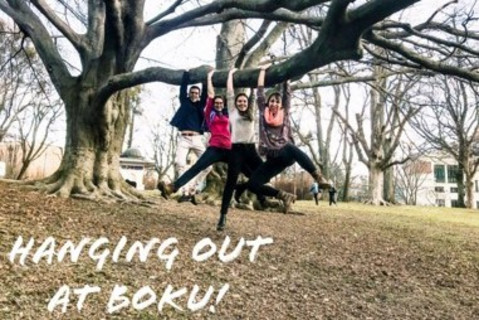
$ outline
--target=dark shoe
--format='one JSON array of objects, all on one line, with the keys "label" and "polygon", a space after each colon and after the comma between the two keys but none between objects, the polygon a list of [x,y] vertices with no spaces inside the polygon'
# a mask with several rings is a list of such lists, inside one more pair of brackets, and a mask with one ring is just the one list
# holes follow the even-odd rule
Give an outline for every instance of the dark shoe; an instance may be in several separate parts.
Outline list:
[{"label": "dark shoe", "polygon": [[262,196],[261,197],[257,197],[258,199],[259,204],[260,204],[263,209],[267,207],[267,202],[266,197]]},{"label": "dark shoe", "polygon": [[320,189],[327,190],[331,188],[332,186],[332,184],[327,180],[324,177],[321,173],[321,172],[319,169],[312,173],[312,175],[313,177],[318,184],[318,186]]},{"label": "dark shoe", "polygon": [[237,184],[234,193],[234,198],[237,203],[241,203],[241,197],[244,192],[247,189],[244,186],[244,184]]},{"label": "dark shoe", "polygon": [[195,205],[199,205],[198,204],[196,200],[196,196],[195,195],[191,195],[190,197],[190,201],[193,205],[197,206]]},{"label": "dark shoe", "polygon": [[296,199],[296,195],[282,191],[279,191],[277,198],[281,200],[283,203],[284,209],[284,213],[287,214],[291,208],[292,203],[294,203]]},{"label": "dark shoe", "polygon": [[226,221],[226,214],[222,214],[221,213],[220,218],[217,225],[217,231],[223,231],[225,229]]},{"label": "dark shoe", "polygon": [[178,203],[189,202],[191,201],[191,196],[187,195],[184,195],[183,193],[183,195],[179,197],[177,201]]},{"label": "dark shoe", "polygon": [[175,192],[173,184],[167,184],[162,181],[160,181],[157,186],[157,187],[160,192],[162,197],[166,199],[169,199],[171,194]]}]

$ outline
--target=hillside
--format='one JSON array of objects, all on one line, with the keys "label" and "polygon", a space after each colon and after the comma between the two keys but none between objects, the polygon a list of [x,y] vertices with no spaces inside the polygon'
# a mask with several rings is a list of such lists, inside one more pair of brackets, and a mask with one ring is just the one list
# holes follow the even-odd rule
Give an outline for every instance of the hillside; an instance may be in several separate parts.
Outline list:
[{"label": "hillside", "polygon": [[[387,207],[379,208],[354,204],[330,207],[324,202],[317,206],[310,202],[299,202],[293,207],[305,215],[288,215],[231,209],[226,232],[218,233],[215,228],[219,208],[160,200],[156,209],[129,205],[107,205],[87,201],[52,198],[0,182],[0,319],[157,319],[159,313],[163,319],[479,319],[479,212],[438,208]],[[134,241],[139,241],[145,244],[155,238],[150,253],[142,263],[132,250],[130,260],[127,253]],[[200,261],[210,247],[205,246],[194,259],[192,252],[202,244],[215,244],[218,252],[227,236],[232,240],[227,250]],[[20,235],[24,247],[32,237],[34,241],[21,266],[21,251],[10,260],[10,253]],[[69,254],[60,250],[69,239],[76,246],[83,240],[85,247],[77,252],[78,262],[71,262]],[[81,310],[77,310],[79,290],[87,285],[100,291],[87,295]],[[55,294],[61,296],[52,313],[47,307]],[[234,249],[241,239],[245,241],[239,256],[235,257]],[[273,243],[259,245],[258,236],[272,239]],[[199,292],[194,300],[187,302],[196,285]],[[217,296],[223,286],[227,290],[222,298]],[[62,315],[62,308],[68,300],[68,307]],[[256,242],[258,251],[252,250]]]}]

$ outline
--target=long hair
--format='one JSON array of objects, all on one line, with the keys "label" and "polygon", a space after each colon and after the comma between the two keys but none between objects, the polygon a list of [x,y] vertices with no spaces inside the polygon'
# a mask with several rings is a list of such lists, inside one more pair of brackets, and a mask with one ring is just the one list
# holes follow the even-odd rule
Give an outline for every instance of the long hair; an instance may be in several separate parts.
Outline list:
[{"label": "long hair", "polygon": [[247,109],[244,111],[242,111],[238,110],[239,114],[243,117],[249,121],[253,121],[253,112],[251,106],[251,102],[247,94],[243,92],[239,93],[235,96],[235,107],[236,109],[236,104],[238,99],[243,96],[244,97],[247,99]]}]

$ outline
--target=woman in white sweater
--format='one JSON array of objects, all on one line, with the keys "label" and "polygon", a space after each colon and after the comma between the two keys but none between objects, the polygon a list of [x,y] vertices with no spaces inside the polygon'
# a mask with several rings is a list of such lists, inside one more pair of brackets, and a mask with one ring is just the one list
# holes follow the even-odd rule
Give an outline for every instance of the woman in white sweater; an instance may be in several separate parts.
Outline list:
[{"label": "woman in white sweater", "polygon": [[[227,178],[223,194],[220,217],[217,227],[219,231],[224,229],[226,222],[226,216],[240,172],[249,177],[263,162],[256,150],[255,143],[255,132],[252,107],[250,106],[248,96],[244,93],[239,93],[235,98],[233,84],[233,75],[236,69],[231,69],[228,75],[227,84],[227,104],[231,128],[231,135],[232,147],[228,164],[228,169]],[[264,196],[258,195],[259,202],[264,202]]]}]

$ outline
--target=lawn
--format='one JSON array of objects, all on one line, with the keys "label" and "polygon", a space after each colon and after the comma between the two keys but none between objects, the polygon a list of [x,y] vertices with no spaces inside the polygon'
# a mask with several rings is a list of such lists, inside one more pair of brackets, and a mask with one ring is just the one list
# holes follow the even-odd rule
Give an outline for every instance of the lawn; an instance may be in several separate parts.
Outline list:
[{"label": "lawn", "polygon": [[[349,203],[331,207],[325,202],[316,207],[313,201],[300,201],[294,204],[294,210],[304,213],[287,215],[231,209],[226,232],[218,233],[215,228],[219,207],[159,200],[158,207],[150,208],[126,204],[110,205],[78,200],[52,198],[0,182],[0,319],[293,319],[479,319],[479,211],[473,210],[400,206],[380,207]],[[22,266],[20,252],[11,259],[10,255],[19,236],[23,238],[23,247],[31,237],[34,241]],[[78,261],[73,262],[60,251],[68,241],[76,246],[83,240],[86,246],[77,252]],[[132,249],[130,258],[128,251],[135,241],[153,245],[149,255],[139,255]],[[78,307],[81,289],[88,285],[94,291]],[[208,257],[212,244],[217,247],[215,253]],[[227,238],[231,243],[220,250]]]}]

